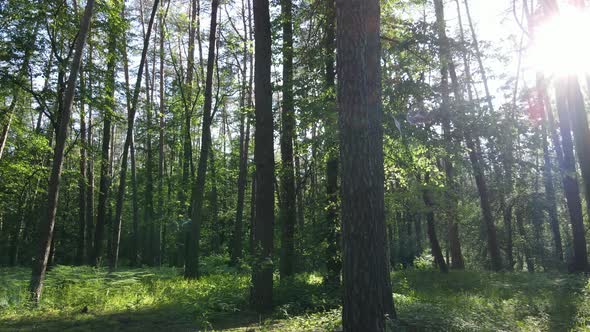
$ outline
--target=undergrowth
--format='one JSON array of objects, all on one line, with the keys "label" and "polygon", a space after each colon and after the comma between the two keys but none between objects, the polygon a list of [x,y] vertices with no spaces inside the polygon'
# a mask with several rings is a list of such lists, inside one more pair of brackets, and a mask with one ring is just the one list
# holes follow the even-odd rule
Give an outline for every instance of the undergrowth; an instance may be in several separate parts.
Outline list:
[{"label": "undergrowth", "polygon": [[[316,273],[305,273],[283,282],[276,280],[274,293],[275,311],[261,317],[249,309],[248,301],[250,277],[248,269],[228,268],[226,257],[209,257],[203,260],[202,277],[197,280],[185,280],[180,270],[173,268],[155,268],[123,269],[111,274],[102,268],[56,266],[48,273],[42,300],[38,307],[31,307],[27,300],[27,286],[31,270],[23,268],[0,268],[0,331],[93,331],[155,331],[165,329],[169,331],[219,330],[236,331],[334,331],[341,325],[340,312],[340,291],[323,286],[321,276]],[[392,323],[394,330],[421,331],[590,331],[590,288],[584,276],[546,273],[494,273],[469,271],[444,274],[434,271],[406,270],[392,273],[392,283],[398,320]]]}]

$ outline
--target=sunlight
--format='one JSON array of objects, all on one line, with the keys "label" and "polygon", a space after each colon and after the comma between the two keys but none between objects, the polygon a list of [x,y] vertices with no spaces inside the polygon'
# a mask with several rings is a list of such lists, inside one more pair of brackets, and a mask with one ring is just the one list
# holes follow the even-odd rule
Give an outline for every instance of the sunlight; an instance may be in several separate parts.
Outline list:
[{"label": "sunlight", "polygon": [[577,8],[564,6],[560,8],[560,13],[548,20],[540,23],[534,30],[533,43],[529,52],[531,62],[536,69],[547,74],[562,75],[584,73],[590,73],[590,62],[587,60],[590,55],[590,45],[582,38],[585,33],[590,30],[590,16],[588,11]]}]

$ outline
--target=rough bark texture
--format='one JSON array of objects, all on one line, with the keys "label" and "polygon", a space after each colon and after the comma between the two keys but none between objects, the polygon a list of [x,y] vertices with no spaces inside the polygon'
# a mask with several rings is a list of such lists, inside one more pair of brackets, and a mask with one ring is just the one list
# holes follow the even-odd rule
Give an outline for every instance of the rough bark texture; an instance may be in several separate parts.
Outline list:
[{"label": "rough bark texture", "polygon": [[212,97],[212,89],[213,73],[215,61],[217,18],[218,0],[212,0],[209,38],[209,42],[205,88],[205,95],[202,124],[202,130],[201,147],[197,171],[197,175],[193,190],[193,194],[191,220],[191,232],[190,240],[188,244],[188,255],[184,275],[188,278],[197,278],[199,275],[199,261],[200,249],[199,245],[200,237],[200,231],[203,214],[203,203],[204,197],[205,179],[207,168],[207,163],[211,147]]},{"label": "rough bark texture", "polygon": [[338,0],[336,3],[338,98],[340,140],[340,156],[342,171],[341,195],[342,199],[343,269],[344,298],[342,319],[344,331],[384,331],[386,318],[395,317],[386,251],[387,245],[384,209],[384,186],[382,117],[380,63],[380,11],[379,2],[375,0]]},{"label": "rough bark texture", "polygon": [[281,120],[282,127],[280,140],[281,154],[281,172],[280,177],[281,191],[280,214],[281,230],[280,273],[281,279],[291,276],[294,272],[295,257],[294,238],[296,219],[296,199],[294,175],[293,146],[293,142],[295,126],[295,117],[293,97],[293,41],[292,0],[281,0],[281,12],[282,18],[283,40],[282,50],[283,56],[283,74]]},{"label": "rough bark texture", "polygon": [[56,142],[51,173],[49,181],[48,193],[47,216],[40,228],[41,234],[38,254],[33,264],[32,274],[29,287],[31,299],[34,303],[38,303],[40,299],[52,241],[57,209],[60,181],[66,140],[68,133],[71,111],[75,94],[77,79],[87,35],[89,30],[91,18],[93,13],[94,0],[88,0],[85,8],[84,15],[81,20],[78,34],[75,45],[75,51],[70,68],[70,73],[61,107],[59,126],[57,129]]},{"label": "rough bark texture", "polygon": [[252,227],[252,242],[253,256],[251,302],[258,312],[262,312],[272,308],[273,266],[272,258],[273,252],[274,205],[274,159],[271,66],[271,26],[268,0],[253,0],[255,48],[255,140],[254,159],[256,167],[255,202],[255,216]]}]

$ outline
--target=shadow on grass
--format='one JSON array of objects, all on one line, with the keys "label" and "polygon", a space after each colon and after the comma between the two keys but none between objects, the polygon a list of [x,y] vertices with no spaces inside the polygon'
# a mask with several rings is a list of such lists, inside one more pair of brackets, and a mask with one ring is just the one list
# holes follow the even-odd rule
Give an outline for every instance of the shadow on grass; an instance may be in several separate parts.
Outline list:
[{"label": "shadow on grass", "polygon": [[498,273],[465,271],[453,272],[445,275],[432,271],[400,271],[393,275],[394,290],[401,320],[406,321],[416,329],[411,328],[406,330],[479,330],[483,331],[506,330],[555,331],[567,331],[573,329],[579,317],[579,307],[583,298],[582,291],[587,283],[587,277],[580,275],[556,273]]},{"label": "shadow on grass", "polygon": [[[228,330],[253,331],[263,326],[275,330],[281,329],[271,327],[283,324],[282,320],[331,309],[339,305],[338,290],[328,288],[321,285],[317,276],[304,274],[282,283],[276,282],[274,291],[275,297],[275,311],[260,316],[247,306],[247,299],[242,296],[234,297],[220,297],[222,294],[237,290],[233,288],[216,287],[208,297],[202,297],[194,302],[187,302],[182,293],[176,293],[177,299],[170,302],[150,305],[122,311],[98,311],[89,305],[87,313],[82,313],[82,308],[58,312],[54,308],[49,312],[43,311],[43,307],[36,309],[23,309],[22,314],[15,318],[0,320],[0,331],[152,331],[189,331]],[[224,306],[223,300],[231,301]]]},{"label": "shadow on grass", "polygon": [[166,305],[148,308],[110,313],[94,314],[91,310],[87,313],[72,313],[49,317],[35,316],[24,317],[17,319],[0,321],[0,331],[6,332],[19,331],[58,331],[62,332],[81,331],[179,331],[188,331],[225,330],[251,326],[269,317],[262,317],[251,311],[216,313],[212,314],[208,322],[203,322],[193,310],[173,305]]},{"label": "shadow on grass", "polygon": [[571,275],[573,276],[566,276],[560,279],[555,280],[556,285],[552,293],[551,305],[549,309],[550,313],[549,326],[549,331],[569,331],[574,329],[576,321],[578,308],[578,297],[582,296],[582,292],[586,285],[588,277],[586,276]]}]

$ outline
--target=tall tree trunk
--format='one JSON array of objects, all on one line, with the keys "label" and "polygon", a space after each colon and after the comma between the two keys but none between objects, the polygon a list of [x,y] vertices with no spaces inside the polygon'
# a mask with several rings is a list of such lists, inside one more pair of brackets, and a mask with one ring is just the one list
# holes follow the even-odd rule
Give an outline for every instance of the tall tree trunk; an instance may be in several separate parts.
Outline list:
[{"label": "tall tree trunk", "polygon": [[212,0],[210,25],[209,36],[209,43],[207,65],[207,70],[205,88],[205,95],[202,124],[202,130],[201,147],[196,180],[194,184],[193,191],[190,240],[188,244],[188,255],[184,275],[188,278],[197,278],[199,275],[199,261],[200,249],[199,244],[203,210],[203,201],[207,167],[208,155],[210,151],[211,141],[212,103],[212,88],[213,74],[215,59],[217,19],[218,0]]},{"label": "tall tree trunk", "polygon": [[483,219],[486,230],[488,249],[491,261],[491,269],[495,271],[501,270],[502,266],[496,231],[488,189],[482,164],[481,163],[481,158],[478,152],[477,145],[479,142],[479,138],[473,138],[468,128],[464,134],[470,161],[472,165],[474,175],[480,199],[480,205]]},{"label": "tall tree trunk", "polygon": [[269,0],[253,0],[255,48],[255,143],[254,158],[256,169],[255,217],[252,224],[253,256],[251,302],[259,312],[269,310],[272,306],[273,271],[274,267],[272,262],[273,248],[274,208],[274,156],[271,69],[272,58],[271,47],[271,28],[269,6]]},{"label": "tall tree trunk", "polygon": [[484,90],[486,98],[486,102],[488,107],[488,112],[492,112],[494,109],[491,95],[488,82],[485,66],[483,65],[482,54],[480,50],[477,34],[474,27],[470,11],[469,4],[469,0],[464,0],[467,18],[472,36],[472,42],[475,49],[475,55],[480,71],[480,73],[484,87]]},{"label": "tall tree trunk", "polygon": [[281,172],[280,181],[282,198],[280,208],[281,236],[280,264],[279,268],[281,280],[289,277],[294,273],[295,255],[294,238],[296,219],[296,200],[294,174],[293,149],[293,145],[295,121],[295,117],[293,97],[293,33],[292,10],[292,0],[281,0],[281,8],[283,39],[282,49],[283,57],[283,77],[282,94],[283,98],[281,112],[281,134],[280,138],[281,156]]},{"label": "tall tree trunk", "polygon": [[85,8],[84,15],[81,20],[79,30],[75,44],[75,52],[71,63],[70,72],[63,100],[61,106],[60,118],[58,127],[52,168],[49,182],[48,191],[47,218],[41,228],[41,233],[39,251],[33,266],[29,290],[31,294],[31,299],[34,303],[38,303],[40,299],[52,240],[58,201],[60,181],[66,140],[68,133],[71,111],[75,94],[77,78],[88,33],[94,5],[94,0],[88,0]]},{"label": "tall tree trunk", "polygon": [[546,92],[545,81],[543,77],[539,75],[537,77],[537,86],[536,84],[538,103],[543,106],[542,135],[543,152],[544,164],[543,173],[545,192],[550,225],[554,244],[554,251],[555,259],[559,262],[563,262],[563,252],[561,234],[559,224],[556,196],[555,192],[553,174],[553,167],[549,149],[549,143],[547,135],[550,126],[547,124],[549,123],[548,114],[552,112],[549,100]]},{"label": "tall tree trunk", "polygon": [[[159,43],[160,41],[159,58],[160,61],[159,66],[159,112],[158,116],[159,124],[159,136],[158,140],[159,144],[158,167],[158,222],[157,243],[160,248],[162,248],[162,232],[163,224],[166,219],[164,215],[164,206],[163,202],[164,198],[163,184],[164,176],[164,128],[165,124],[164,120],[165,106],[165,91],[164,87],[165,83],[164,66],[164,41],[165,19],[165,11],[162,7],[160,15],[160,28]],[[158,250],[157,261],[159,267],[162,263],[162,255],[161,250]]]},{"label": "tall tree trunk", "polygon": [[437,30],[439,41],[439,54],[441,65],[441,90],[442,100],[441,109],[443,120],[442,124],[443,130],[443,138],[445,142],[445,147],[447,155],[444,159],[444,168],[448,190],[448,196],[446,212],[448,221],[448,234],[451,257],[451,267],[454,269],[464,269],[464,262],[460,242],[458,226],[457,220],[458,216],[457,211],[458,192],[455,180],[454,167],[450,157],[453,154],[452,147],[455,143],[453,140],[453,134],[451,130],[451,117],[449,96],[450,92],[448,78],[448,73],[449,63],[451,60],[449,43],[446,34],[446,24],[444,16],[444,6],[442,0],[434,0],[437,24]]},{"label": "tall tree trunk", "polygon": [[210,247],[212,253],[217,254],[220,252],[221,243],[223,228],[219,221],[219,200],[217,186],[217,177],[215,160],[215,156],[212,144],[210,148],[209,167],[211,175],[211,189],[209,195],[210,220],[212,237]]},{"label": "tall tree trunk", "polygon": [[191,2],[189,34],[186,83],[187,87],[187,96],[185,101],[184,120],[183,158],[182,167],[182,181],[181,188],[179,192],[180,207],[183,214],[190,215],[190,204],[187,203],[191,189],[192,171],[192,150],[191,127],[191,120],[195,103],[193,100],[195,60],[195,35],[199,33],[198,28],[197,15],[200,9],[199,0],[192,0]]},{"label": "tall tree trunk", "polygon": [[[88,156],[87,165],[87,183],[86,224],[86,260],[87,264],[91,265],[94,254],[94,155],[93,151],[94,144],[93,135],[92,108],[90,104],[88,106],[88,119],[87,136],[88,134],[87,142],[88,148],[87,152]],[[90,72],[88,75],[88,97],[91,101],[93,96],[92,91],[92,82]],[[91,66],[92,62],[93,44],[89,42],[88,61],[87,67]]]},{"label": "tall tree trunk", "polygon": [[586,270],[588,263],[585,233],[583,219],[582,206],[576,172],[575,160],[571,132],[570,119],[567,101],[567,96],[563,86],[557,83],[556,90],[556,102],[560,128],[563,157],[563,162],[561,163],[562,173],[562,180],[572,228],[574,251],[572,266],[573,271],[582,271]]},{"label": "tall tree trunk", "polygon": [[339,231],[338,204],[338,133],[337,114],[335,94],[335,41],[335,4],[334,0],[329,0],[325,2],[325,19],[324,52],[325,80],[327,95],[330,96],[326,103],[328,108],[326,114],[325,127],[328,135],[327,142],[328,158],[326,164],[326,238],[328,245],[326,252],[326,258],[327,274],[325,280],[328,283],[339,284],[342,266],[341,251],[341,236]]},{"label": "tall tree trunk", "polygon": [[522,251],[525,257],[525,261],[527,265],[527,270],[530,272],[534,272],[535,268],[534,263],[530,249],[528,243],[523,221],[524,215],[524,210],[518,206],[516,214],[516,222],[518,231],[521,238],[522,247]]},{"label": "tall tree trunk", "polygon": [[[245,196],[245,190],[247,179],[247,172],[248,150],[250,135],[250,121],[243,116],[241,117],[240,132],[241,130],[240,139],[240,158],[238,180],[238,190],[236,219],[233,230],[231,250],[231,257],[230,257],[232,265],[236,265],[242,257],[243,247],[242,240],[243,242],[243,215]],[[243,122],[247,120],[245,133],[244,134]]]},{"label": "tall tree trunk", "polygon": [[254,248],[254,229],[256,218],[256,170],[252,174],[251,188],[250,203],[250,223],[249,246],[249,253],[252,257],[255,253]]},{"label": "tall tree trunk", "polygon": [[[139,96],[141,88],[142,76],[149,46],[149,42],[154,20],[158,8],[159,0],[155,0],[152,9],[150,18],[144,38],[144,42],[135,85],[132,98],[131,107],[128,111],[127,118],[127,128],[123,152],[121,159],[121,165],[118,190],[117,195],[114,223],[117,234],[114,243],[119,244],[121,225],[121,220],[125,190],[128,161],[128,155],[133,138],[134,122]],[[113,258],[111,262],[111,270],[117,267],[119,251],[118,245],[115,245],[113,251]],[[134,189],[134,198],[137,192]],[[137,243],[137,236],[134,243]]]},{"label": "tall tree trunk", "polygon": [[85,252],[86,228],[86,216],[87,212],[86,205],[87,201],[86,196],[87,182],[86,175],[86,167],[87,163],[86,156],[87,147],[86,142],[86,136],[85,103],[85,93],[84,76],[82,72],[80,79],[81,100],[80,101],[80,174],[78,184],[79,182],[79,224],[78,243],[76,255],[76,264],[81,265],[84,263]]},{"label": "tall tree trunk", "polygon": [[2,155],[5,148],[9,131],[13,116],[14,109],[16,105],[18,99],[13,97],[13,98],[7,112],[7,119],[5,119],[3,124],[2,125],[2,130],[0,133],[0,160],[2,157]]},{"label": "tall tree trunk", "polygon": [[587,212],[590,216],[590,129],[588,125],[587,113],[585,109],[585,103],[578,80],[577,76],[571,75],[564,80],[567,91],[568,109],[571,121],[576,153],[583,181],[584,190],[586,201]]},{"label": "tall tree trunk", "polygon": [[[481,149],[479,137],[474,137],[470,125],[464,123],[463,134],[468,151],[469,158],[472,165],[474,175],[480,199],[480,205],[483,219],[486,231],[488,246],[488,250],[490,257],[492,270],[497,271],[501,270],[502,266],[496,231],[489,194],[484,172],[484,168],[482,164],[482,159],[480,155]],[[459,114],[464,114],[464,99],[463,92],[459,84],[455,69],[454,63],[451,61],[450,50],[447,49],[448,70],[457,105],[459,108]]]},{"label": "tall tree trunk", "polygon": [[384,181],[380,59],[381,55],[380,39],[380,7],[378,0],[342,0],[337,2],[336,21],[338,96],[340,138],[342,214],[344,299],[342,319],[344,331],[385,331],[385,317],[395,318],[391,286],[386,251],[387,245],[384,208]]},{"label": "tall tree trunk", "polygon": [[[146,242],[144,246],[145,255],[143,256],[144,262],[148,265],[153,266],[156,255],[153,242],[154,238],[154,208],[153,204],[154,198],[153,171],[152,136],[152,118],[153,96],[153,83],[149,80],[155,80],[155,74],[150,77],[149,68],[149,64],[146,58],[145,74],[146,96],[146,111],[145,115],[146,121],[145,147],[146,151],[146,170],[145,197],[144,220],[143,222],[146,228]],[[153,53],[152,61],[155,63],[155,54]],[[154,52],[156,46],[154,44]]]},{"label": "tall tree trunk", "polygon": [[[426,216],[427,220],[427,232],[431,248],[432,255],[433,255],[435,264],[437,265],[441,272],[446,273],[448,272],[448,267],[443,256],[437,236],[435,227],[434,204],[431,191],[426,187],[422,191],[423,200],[427,208]],[[429,184],[429,175],[430,174],[426,173],[424,180],[427,187]],[[416,238],[418,235],[416,233]]]},{"label": "tall tree trunk", "polygon": [[113,151],[110,149],[113,131],[112,124],[112,120],[115,110],[116,103],[115,99],[116,81],[116,71],[117,36],[113,25],[116,18],[110,17],[109,24],[111,31],[109,34],[108,49],[109,54],[107,62],[107,78],[105,84],[105,94],[108,101],[103,114],[104,119],[101,155],[101,170],[100,189],[98,197],[98,212],[94,238],[94,252],[91,265],[98,266],[102,256],[105,227],[108,222],[107,211],[108,198],[110,193],[111,181],[110,162],[111,164]]},{"label": "tall tree trunk", "polygon": [[252,69],[252,63],[248,67],[248,61],[252,59],[248,48],[248,42],[250,38],[250,33],[249,29],[251,24],[247,24],[250,20],[250,15],[246,16],[246,9],[245,0],[241,1],[242,6],[241,11],[244,34],[243,43],[243,52],[242,83],[240,101],[240,113],[239,162],[239,169],[238,173],[236,218],[233,230],[230,257],[231,265],[236,265],[242,257],[243,249],[243,217],[248,167],[248,155],[250,139],[250,119],[249,112],[252,107],[252,76],[251,74],[248,82],[248,68]]},{"label": "tall tree trunk", "polygon": [[[132,230],[131,239],[130,262],[130,266],[137,266],[139,257],[139,220],[138,191],[136,169],[134,133],[132,133],[130,144],[131,174],[132,198]],[[123,48],[123,57],[125,84],[126,104],[128,113],[132,107],[132,94],[130,90],[129,67],[128,63],[127,40],[125,37]],[[119,227],[117,220],[115,220],[114,235],[114,241],[116,245],[112,254],[113,259],[111,260],[112,268],[116,268],[115,258],[118,259]],[[122,18],[126,19],[125,8],[123,4]]]}]

